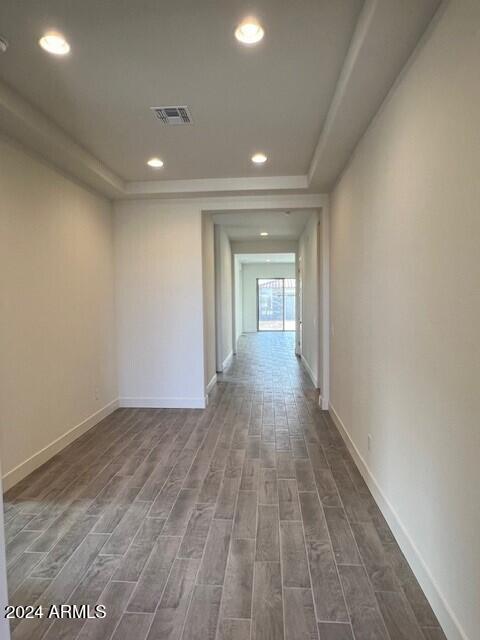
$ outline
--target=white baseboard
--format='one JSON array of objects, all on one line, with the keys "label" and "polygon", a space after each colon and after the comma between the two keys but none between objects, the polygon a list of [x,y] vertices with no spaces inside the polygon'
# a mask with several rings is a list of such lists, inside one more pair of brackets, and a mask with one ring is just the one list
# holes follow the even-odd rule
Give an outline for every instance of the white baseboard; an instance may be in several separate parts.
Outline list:
[{"label": "white baseboard", "polygon": [[119,407],[136,408],[205,408],[206,404],[205,397],[151,397],[145,398],[125,397],[119,399]]},{"label": "white baseboard", "polygon": [[301,359],[304,366],[315,387],[316,388],[318,388],[318,382],[308,362],[304,356],[305,355],[301,354]]},{"label": "white baseboard", "polygon": [[223,362],[222,367],[222,371],[224,371],[229,365],[233,357],[233,351],[230,351],[230,352],[227,356]]},{"label": "white baseboard", "polygon": [[217,374],[215,373],[212,377],[209,383],[207,384],[206,389],[206,394],[208,395],[213,388],[217,382]]},{"label": "white baseboard", "polygon": [[401,521],[394,508],[386,497],[369,467],[357,448],[347,429],[334,408],[330,402],[329,409],[330,414],[364,479],[393,533],[397,541],[421,586],[448,639],[449,640],[470,640],[439,588],[437,584],[410,535]]},{"label": "white baseboard", "polygon": [[12,487],[71,443],[97,424],[120,406],[117,398],[111,402],[56,439],[48,445],[4,475],[2,479],[3,491],[6,491]]},{"label": "white baseboard", "polygon": [[329,403],[328,398],[324,396],[320,393],[319,396],[318,401],[319,407],[323,410],[328,411],[329,409]]},{"label": "white baseboard", "polygon": [[204,403],[205,409],[208,405],[209,401],[209,394],[217,382],[217,374],[215,373],[212,377],[209,383],[207,384],[205,394],[205,405]]}]

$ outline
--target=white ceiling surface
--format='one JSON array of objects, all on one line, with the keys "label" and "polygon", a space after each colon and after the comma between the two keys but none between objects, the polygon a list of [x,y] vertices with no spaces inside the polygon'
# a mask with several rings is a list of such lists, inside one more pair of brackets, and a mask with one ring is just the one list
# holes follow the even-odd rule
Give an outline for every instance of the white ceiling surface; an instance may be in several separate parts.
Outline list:
[{"label": "white ceiling surface", "polygon": [[[288,214],[284,211],[254,211],[240,212],[217,213],[212,216],[214,223],[222,226],[231,241],[260,240],[297,240],[303,231],[308,220],[312,214],[312,210],[298,210],[292,211]],[[259,236],[261,232],[268,232],[268,237]]]},{"label": "white ceiling surface", "polygon": [[277,263],[288,264],[295,263],[295,253],[279,253],[277,254],[273,253],[267,254],[237,254],[236,259],[242,264]]},{"label": "white ceiling surface", "polygon": [[[178,0],[174,3],[145,0],[124,3],[117,0],[47,0],[35,1],[1,0],[0,5],[0,34],[11,43],[6,53],[0,56],[0,128],[90,185],[114,197],[163,196],[248,193],[301,193],[328,190],[432,17],[440,0],[365,0],[298,0],[292,1],[258,0],[253,10],[265,28],[265,38],[257,47],[245,48],[233,39],[234,26],[251,11],[241,0],[218,1]],[[194,125],[165,127],[155,119],[149,107],[184,103],[191,108]],[[38,47],[39,36],[52,27],[64,33],[73,48],[66,58],[51,57]],[[250,156],[258,149],[266,152],[269,160],[262,168],[251,165]],[[155,172],[144,165],[153,154],[164,158],[165,168]]]},{"label": "white ceiling surface", "polygon": [[[122,2],[115,0],[42,0],[38,2],[1,0],[0,29],[12,45],[2,62],[0,76],[126,181],[158,179],[159,175],[144,165],[149,156],[159,155],[165,162],[162,179],[186,179],[265,175],[293,175],[306,173],[329,106],[361,5],[361,0],[297,0],[293,2],[259,0],[254,8],[266,30],[265,40],[255,48],[243,48],[232,36],[236,25],[245,15],[245,3],[236,0],[220,1],[178,0],[174,3],[145,0]],[[40,35],[50,26],[62,30],[72,47],[71,54],[63,59],[53,59],[40,50],[37,44]],[[149,110],[151,106],[188,104],[194,120],[193,126],[163,126]],[[257,150],[266,150],[270,161],[260,169],[252,165],[250,157]]]}]

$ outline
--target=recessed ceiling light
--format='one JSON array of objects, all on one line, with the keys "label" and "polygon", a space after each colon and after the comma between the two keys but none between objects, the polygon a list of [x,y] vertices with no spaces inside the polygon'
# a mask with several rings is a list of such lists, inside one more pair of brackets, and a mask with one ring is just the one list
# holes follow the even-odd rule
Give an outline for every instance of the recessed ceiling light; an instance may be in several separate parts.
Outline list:
[{"label": "recessed ceiling light", "polygon": [[266,260],[267,264],[268,263],[272,261],[269,259]]},{"label": "recessed ceiling light", "polygon": [[269,235],[268,232],[267,232],[264,231],[259,234],[262,236],[267,236]]},{"label": "recessed ceiling light", "polygon": [[164,166],[164,162],[160,159],[156,157],[149,159],[147,163],[150,167],[155,168],[160,168]]},{"label": "recessed ceiling light", "polygon": [[68,54],[70,50],[70,46],[66,39],[60,33],[54,32],[47,32],[39,41],[39,45],[46,51],[51,54],[60,56]]},{"label": "recessed ceiling light", "polygon": [[257,153],[253,155],[251,159],[253,163],[258,164],[262,164],[266,162],[267,160],[267,156],[263,153]]},{"label": "recessed ceiling light", "polygon": [[244,44],[249,45],[255,44],[262,40],[264,36],[264,30],[256,19],[250,16],[244,19],[240,25],[235,29],[235,36],[238,41]]}]

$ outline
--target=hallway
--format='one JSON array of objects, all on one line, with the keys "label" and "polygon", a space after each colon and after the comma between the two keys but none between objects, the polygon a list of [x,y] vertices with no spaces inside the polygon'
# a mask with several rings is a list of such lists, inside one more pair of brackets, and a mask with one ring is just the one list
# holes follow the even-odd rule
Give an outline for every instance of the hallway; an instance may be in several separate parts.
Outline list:
[{"label": "hallway", "polygon": [[10,604],[106,604],[105,620],[25,620],[14,627],[13,639],[147,640],[282,640],[439,640],[445,638],[421,590],[327,413],[318,410],[317,394],[294,351],[294,333],[261,333],[241,336],[239,353],[212,393],[207,410],[120,409],[24,480],[6,495],[5,506]]},{"label": "hallway", "polygon": [[285,392],[290,387],[313,391],[313,386],[307,373],[301,364],[300,360],[295,357],[295,332],[289,331],[264,332],[246,333],[240,336],[238,353],[226,371],[218,376],[218,381],[239,382],[255,387],[255,392],[260,389],[269,391],[276,387]]}]

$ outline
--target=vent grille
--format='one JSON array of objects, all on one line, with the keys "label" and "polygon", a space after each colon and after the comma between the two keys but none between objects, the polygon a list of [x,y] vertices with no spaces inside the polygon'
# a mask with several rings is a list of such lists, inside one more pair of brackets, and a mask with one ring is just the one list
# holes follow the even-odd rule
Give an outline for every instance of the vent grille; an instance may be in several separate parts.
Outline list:
[{"label": "vent grille", "polygon": [[159,119],[163,124],[170,125],[183,125],[192,123],[192,118],[188,106],[166,106],[164,107],[151,107],[157,119]]}]

